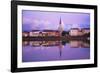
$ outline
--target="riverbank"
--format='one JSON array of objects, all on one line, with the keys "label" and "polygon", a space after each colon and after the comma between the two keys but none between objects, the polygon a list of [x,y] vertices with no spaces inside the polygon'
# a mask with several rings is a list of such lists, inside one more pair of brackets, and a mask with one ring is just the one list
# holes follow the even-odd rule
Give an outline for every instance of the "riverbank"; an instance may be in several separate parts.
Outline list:
[{"label": "riverbank", "polygon": [[39,41],[46,40],[44,41],[48,40],[46,41],[53,40],[78,40],[76,41],[80,40],[84,40],[82,41],[87,40],[89,40],[89,37],[77,36],[66,36],[58,37],[54,37],[50,36],[52,37],[23,37],[23,41]]}]

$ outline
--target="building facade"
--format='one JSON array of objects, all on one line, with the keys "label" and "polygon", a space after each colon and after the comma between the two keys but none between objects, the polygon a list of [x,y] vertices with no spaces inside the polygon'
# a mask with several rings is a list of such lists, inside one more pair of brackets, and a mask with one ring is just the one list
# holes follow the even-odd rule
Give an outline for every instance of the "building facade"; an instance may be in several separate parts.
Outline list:
[{"label": "building facade", "polygon": [[22,35],[24,37],[28,37],[29,36],[29,32],[23,32]]},{"label": "building facade", "polygon": [[75,28],[71,28],[69,32],[69,35],[72,36],[82,36],[86,34],[89,34],[90,33],[90,29],[88,28],[81,28],[83,29]]},{"label": "building facade", "polygon": [[71,36],[78,36],[79,34],[79,29],[77,28],[71,28],[69,34]]}]

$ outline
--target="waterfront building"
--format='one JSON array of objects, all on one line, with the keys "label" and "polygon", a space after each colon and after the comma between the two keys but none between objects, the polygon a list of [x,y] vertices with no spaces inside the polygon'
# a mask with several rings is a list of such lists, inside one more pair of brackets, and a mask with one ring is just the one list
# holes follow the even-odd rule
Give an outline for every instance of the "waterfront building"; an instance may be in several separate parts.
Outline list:
[{"label": "waterfront building", "polygon": [[79,34],[79,29],[77,28],[71,28],[69,34],[71,36],[78,36]]},{"label": "waterfront building", "polygon": [[88,28],[81,28],[83,29],[75,28],[71,28],[69,32],[69,35],[72,36],[82,36],[86,34],[89,34],[90,33],[90,29]]},{"label": "waterfront building", "polygon": [[35,37],[39,36],[39,31],[37,30],[32,30],[34,31],[30,31],[29,34],[30,37]]},{"label": "waterfront building", "polygon": [[29,36],[29,32],[23,32],[22,35],[24,37],[28,37]]},{"label": "waterfront building", "polygon": [[82,32],[85,34],[90,33],[90,28],[82,28]]}]

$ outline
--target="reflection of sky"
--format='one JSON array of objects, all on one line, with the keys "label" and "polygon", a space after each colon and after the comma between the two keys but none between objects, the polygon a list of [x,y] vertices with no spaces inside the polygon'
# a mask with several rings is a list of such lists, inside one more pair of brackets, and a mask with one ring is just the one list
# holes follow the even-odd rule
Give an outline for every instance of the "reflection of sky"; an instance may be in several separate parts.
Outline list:
[{"label": "reflection of sky", "polygon": [[[23,51],[22,55],[24,56],[22,56],[23,62],[27,62],[42,61],[48,61],[63,60],[74,60],[85,59],[89,59],[90,57],[90,48],[70,48],[70,46],[71,45],[67,44],[62,48],[57,47],[59,46],[45,47],[41,46],[37,47],[27,46],[23,46],[23,50],[22,53]],[[61,56],[60,54],[61,51]]]},{"label": "reflection of sky", "polygon": [[65,31],[66,29],[66,31],[69,30],[71,28],[89,28],[90,24],[90,14],[88,13],[68,13],[54,12],[43,12],[37,11],[23,10],[22,14],[23,18],[23,23],[22,28],[23,26],[23,31],[39,30],[47,29],[56,30],[58,29],[58,27],[60,19],[61,16],[61,19],[63,23],[62,25]]}]

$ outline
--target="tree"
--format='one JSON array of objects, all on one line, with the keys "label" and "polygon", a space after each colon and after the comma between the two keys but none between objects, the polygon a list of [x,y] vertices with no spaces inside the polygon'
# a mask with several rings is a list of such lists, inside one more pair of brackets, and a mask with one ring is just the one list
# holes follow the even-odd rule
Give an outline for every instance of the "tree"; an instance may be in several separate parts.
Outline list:
[{"label": "tree", "polygon": [[62,32],[62,36],[65,36],[69,34],[68,32],[64,31]]}]

